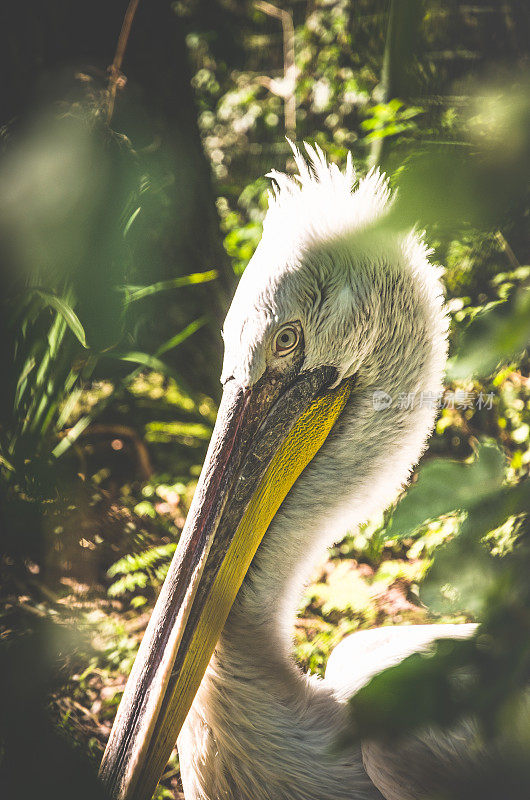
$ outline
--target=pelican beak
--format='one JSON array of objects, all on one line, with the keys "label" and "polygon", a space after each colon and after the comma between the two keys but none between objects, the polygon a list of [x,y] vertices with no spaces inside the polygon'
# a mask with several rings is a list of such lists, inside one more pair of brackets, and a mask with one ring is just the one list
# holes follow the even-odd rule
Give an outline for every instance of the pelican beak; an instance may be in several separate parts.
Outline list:
[{"label": "pelican beak", "polygon": [[330,390],[337,377],[334,368],[322,368],[290,379],[266,373],[252,389],[238,387],[232,379],[226,386],[208,452],[182,535],[129,678],[102,761],[100,776],[111,798],[118,800],[148,800],[155,790],[192,703],[241,584],[265,532],[292,485],[322,445],[344,407],[351,392],[351,379]]}]

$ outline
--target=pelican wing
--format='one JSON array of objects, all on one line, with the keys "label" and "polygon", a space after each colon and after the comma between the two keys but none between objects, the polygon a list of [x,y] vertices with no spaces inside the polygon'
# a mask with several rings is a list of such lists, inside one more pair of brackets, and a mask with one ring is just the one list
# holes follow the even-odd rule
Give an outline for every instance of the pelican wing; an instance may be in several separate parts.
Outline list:
[{"label": "pelican wing", "polygon": [[473,634],[477,626],[473,624],[434,624],[430,625],[411,625],[387,626],[358,632],[347,637],[335,648],[330,657],[326,668],[325,679],[340,700],[345,701],[350,698],[380,672],[399,663],[413,653],[427,651],[435,640],[445,638],[468,638]]},{"label": "pelican wing", "polygon": [[[416,800],[432,797],[453,797],[451,786],[458,783],[458,776],[469,770],[472,762],[478,767],[485,754],[475,753],[471,759],[469,744],[475,733],[473,723],[463,723],[446,734],[430,729],[393,745],[371,741],[363,742],[362,749],[364,766],[371,780],[387,800]],[[344,703],[381,671],[395,665],[414,653],[428,650],[435,640],[442,638],[466,638],[472,635],[476,628],[473,624],[439,624],[435,625],[401,626],[386,627],[359,632],[348,637],[335,649],[329,660],[326,672],[326,683],[332,687],[337,698]]]}]

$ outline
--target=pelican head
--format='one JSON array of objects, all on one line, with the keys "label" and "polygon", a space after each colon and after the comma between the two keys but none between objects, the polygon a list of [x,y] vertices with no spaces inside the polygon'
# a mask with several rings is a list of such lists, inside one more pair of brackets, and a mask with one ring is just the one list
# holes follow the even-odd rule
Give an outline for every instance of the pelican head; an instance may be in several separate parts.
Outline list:
[{"label": "pelican head", "polygon": [[[320,149],[306,146],[307,160],[294,148],[298,176],[271,173],[273,184],[261,241],[238,286],[224,325],[223,396],[210,446],[182,536],[125,691],[102,764],[101,776],[113,797],[144,799],[152,794],[186,718],[230,614],[258,620],[264,616],[286,620],[294,603],[293,574],[301,572],[300,560],[307,561],[322,543],[340,535],[344,524],[355,525],[390,504],[405,482],[431,430],[445,362],[447,326],[438,269],[429,263],[429,252],[417,232],[397,230],[387,223],[391,199],[387,181],[375,170],[356,183],[350,158],[344,172],[327,162]],[[277,595],[281,613],[265,608]]]}]

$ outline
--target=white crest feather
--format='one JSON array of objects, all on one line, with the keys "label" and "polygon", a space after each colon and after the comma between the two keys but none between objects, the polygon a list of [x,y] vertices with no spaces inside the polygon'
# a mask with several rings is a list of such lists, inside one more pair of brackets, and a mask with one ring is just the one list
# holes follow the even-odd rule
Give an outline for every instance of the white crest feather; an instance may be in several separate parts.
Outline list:
[{"label": "white crest feather", "polygon": [[318,144],[312,145],[304,143],[307,159],[292,142],[288,139],[299,174],[292,176],[274,170],[267,174],[274,181],[269,196],[269,207],[264,224],[264,232],[299,242],[311,242],[333,238],[365,227],[381,217],[390,208],[391,194],[386,177],[376,168],[369,171],[366,176],[357,181],[350,152],[343,172],[336,164],[328,162],[324,153]]}]

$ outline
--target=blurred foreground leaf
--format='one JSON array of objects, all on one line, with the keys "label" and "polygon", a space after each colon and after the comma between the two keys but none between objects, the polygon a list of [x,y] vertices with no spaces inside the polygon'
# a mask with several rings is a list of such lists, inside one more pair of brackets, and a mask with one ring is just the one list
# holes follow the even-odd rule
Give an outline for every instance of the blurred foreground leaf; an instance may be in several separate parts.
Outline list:
[{"label": "blurred foreground leaf", "polygon": [[519,355],[530,344],[530,287],[526,286],[515,291],[510,299],[493,307],[477,315],[466,331],[462,340],[459,357],[450,364],[449,377],[456,380],[467,378],[472,375],[489,375],[499,363],[507,361]]},{"label": "blurred foreground leaf", "polygon": [[501,451],[494,445],[480,445],[477,451],[477,457],[471,465],[446,459],[438,459],[427,462],[419,472],[417,481],[408,491],[398,505],[386,533],[386,538],[401,538],[410,534],[428,520],[458,511],[465,511],[482,501],[490,492],[498,490],[502,484],[504,477],[505,458]]},{"label": "blurred foreground leaf", "polygon": [[[517,521],[522,515],[530,512],[530,494],[528,480],[516,485],[504,487],[483,496],[479,501],[468,507],[467,515],[460,527],[459,533],[438,550],[432,567],[422,588],[421,597],[434,612],[444,613],[463,609],[476,616],[482,617],[486,611],[490,597],[499,581],[508,580],[513,566],[512,562],[517,559],[517,552],[511,553],[518,540],[519,534]],[[506,525],[510,526],[512,535],[509,552],[502,555],[494,553],[494,542],[487,535]]]},{"label": "blurred foreground leaf", "polygon": [[78,629],[72,625],[57,624],[44,616],[33,615],[22,621],[15,619],[15,615],[2,614],[2,636],[0,640],[0,699],[2,710],[0,725],[0,796],[5,797],[37,797],[52,800],[65,800],[74,797],[80,800],[104,800],[108,797],[97,777],[97,766],[50,720],[49,705],[52,695],[67,679],[66,666],[82,640]]},{"label": "blurred foreground leaf", "polygon": [[492,554],[493,542],[484,541],[488,534],[506,525],[514,529],[510,539],[517,540],[517,519],[530,511],[530,493],[527,481],[512,485],[504,485],[505,457],[496,446],[481,444],[478,449],[475,462],[468,464],[442,459],[427,462],[419,472],[418,479],[399,504],[385,535],[386,538],[402,538],[409,535],[429,520],[458,512],[465,515],[457,533],[437,551],[434,563],[422,587],[422,598],[433,612],[446,613],[465,609],[469,613],[480,616],[486,608],[489,596],[497,581],[511,569],[511,559]]},{"label": "blurred foreground leaf", "polygon": [[50,306],[61,315],[72,332],[80,343],[87,349],[87,345],[85,331],[77,315],[71,306],[67,303],[65,299],[38,289],[34,289],[31,293],[40,299],[44,305]]}]

